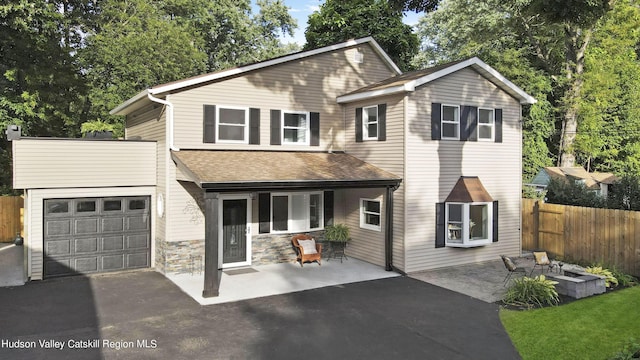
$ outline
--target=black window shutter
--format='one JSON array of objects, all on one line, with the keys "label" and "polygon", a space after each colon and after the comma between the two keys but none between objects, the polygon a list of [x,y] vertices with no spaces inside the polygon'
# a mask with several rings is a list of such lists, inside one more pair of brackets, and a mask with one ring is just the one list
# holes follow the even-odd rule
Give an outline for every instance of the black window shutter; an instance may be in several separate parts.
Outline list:
[{"label": "black window shutter", "polygon": [[312,146],[319,146],[320,144],[320,114],[316,112],[311,112],[310,115],[310,137],[311,135],[310,144]]},{"label": "black window shutter", "polygon": [[379,104],[378,107],[378,141],[386,141],[386,111],[387,107],[386,104]]},{"label": "black window shutter", "polygon": [[435,247],[438,248],[445,247],[446,226],[445,225],[446,221],[445,216],[445,203],[436,203],[436,236]]},{"label": "black window shutter", "polygon": [[323,201],[324,211],[324,225],[326,226],[334,224],[334,191],[324,191],[324,197]]},{"label": "black window shutter", "polygon": [[216,105],[204,105],[203,110],[203,143],[215,143],[215,139],[216,135],[215,136],[216,124]]},{"label": "black window shutter", "polygon": [[498,201],[494,201],[493,204],[493,225],[492,223],[493,229],[493,242],[498,242],[498,225],[499,221],[498,216]]},{"label": "black window shutter", "polygon": [[356,142],[362,142],[363,140],[363,108],[359,107],[361,108],[356,108],[355,113],[356,118],[355,119],[355,130]]},{"label": "black window shutter", "polygon": [[502,109],[495,109],[495,142],[501,143],[502,141]]},{"label": "black window shutter", "polygon": [[249,108],[249,126],[250,124],[249,133],[249,144],[253,144],[258,145],[260,144],[260,109],[256,108]]},{"label": "black window shutter", "polygon": [[460,122],[461,133],[460,136],[460,140],[465,141],[477,141],[477,107],[469,106],[462,106]]},{"label": "black window shutter", "polygon": [[271,203],[270,204],[271,197],[271,193],[261,193],[258,195],[259,219],[259,233],[270,233],[270,225]]},{"label": "black window shutter", "polygon": [[271,110],[270,114],[271,116],[271,138],[270,145],[281,145],[281,110]]},{"label": "black window shutter", "polygon": [[432,140],[441,140],[441,103],[432,103],[431,110],[431,136]]}]

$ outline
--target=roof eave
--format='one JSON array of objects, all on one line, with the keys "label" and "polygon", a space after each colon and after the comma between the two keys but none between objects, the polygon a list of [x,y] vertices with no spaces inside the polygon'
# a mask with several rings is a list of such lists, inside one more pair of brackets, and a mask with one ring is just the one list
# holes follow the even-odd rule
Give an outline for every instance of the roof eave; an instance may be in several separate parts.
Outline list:
[{"label": "roof eave", "polygon": [[110,111],[109,114],[114,115],[127,115],[132,111],[128,111],[131,106],[140,101],[148,98],[148,94],[151,93],[149,89],[145,89],[134,96],[130,98],[115,108]]},{"label": "roof eave", "polygon": [[256,191],[275,190],[322,189],[357,188],[368,188],[395,187],[400,185],[403,179],[361,179],[357,180],[288,180],[266,181],[236,182],[207,182],[205,181],[197,183],[203,190],[224,192],[235,191]]},{"label": "roof eave", "polygon": [[336,98],[337,102],[341,104],[345,103],[349,103],[381,96],[403,93],[407,91],[406,86],[402,85],[391,87],[388,88],[368,91],[359,93],[341,96]]}]

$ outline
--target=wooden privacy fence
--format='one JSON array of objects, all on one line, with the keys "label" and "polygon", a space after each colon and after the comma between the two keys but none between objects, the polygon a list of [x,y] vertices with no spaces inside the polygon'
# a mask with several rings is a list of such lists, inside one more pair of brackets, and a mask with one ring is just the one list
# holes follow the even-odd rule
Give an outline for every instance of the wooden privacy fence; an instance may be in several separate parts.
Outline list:
[{"label": "wooden privacy fence", "polygon": [[522,199],[522,244],[523,250],[530,250],[541,249],[546,251],[553,257],[570,261],[578,261],[592,263],[600,263],[607,266],[613,266],[629,274],[640,277],[640,212],[608,209],[602,209],[570,206],[544,203],[533,199]]},{"label": "wooden privacy fence", "polygon": [[19,196],[0,196],[0,242],[13,242],[18,231],[22,233],[23,229],[23,224],[24,202],[23,198]]}]

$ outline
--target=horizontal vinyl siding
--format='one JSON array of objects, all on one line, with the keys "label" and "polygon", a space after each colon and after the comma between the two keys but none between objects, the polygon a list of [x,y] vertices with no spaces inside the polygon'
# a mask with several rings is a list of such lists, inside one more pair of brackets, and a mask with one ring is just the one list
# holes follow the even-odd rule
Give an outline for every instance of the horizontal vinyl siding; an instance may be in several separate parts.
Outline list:
[{"label": "horizontal vinyl siding", "polygon": [[[155,187],[143,186],[141,187],[127,187],[105,188],[79,189],[44,189],[28,190],[27,204],[29,213],[29,218],[27,234],[27,239],[29,262],[31,266],[29,273],[31,280],[41,280],[43,277],[43,240],[44,236],[43,221],[44,217],[43,208],[44,199],[69,198],[123,196],[151,196],[151,206],[150,213],[152,225],[151,230],[151,239],[155,238],[155,226],[153,226],[156,220],[156,206]],[[155,242],[151,242],[151,265],[155,260]]]},{"label": "horizontal vinyl siding", "polygon": [[[346,138],[346,149],[347,153],[394,174],[399,177],[404,178],[404,94],[385,97],[375,98],[367,101],[348,104],[345,108]],[[361,142],[355,142],[355,108],[383,104],[387,104],[386,121],[386,141],[377,141],[369,140]],[[402,183],[400,188],[394,192],[393,251],[393,265],[399,269],[404,270],[405,265],[404,242],[404,187]]]},{"label": "horizontal vinyl siding", "polygon": [[169,165],[169,172],[168,193],[170,197],[167,202],[166,216],[170,219],[170,223],[167,229],[167,241],[204,240],[205,236],[204,211],[204,197],[203,190],[191,182],[180,182],[175,180],[176,172],[175,164],[172,161]]},{"label": "horizontal vinyl siding", "polygon": [[[158,103],[137,111],[127,117],[126,122],[126,138],[138,138],[144,140],[152,140],[156,141],[156,157],[157,161],[155,174],[156,178],[156,194],[162,194],[165,204],[165,214],[168,200],[166,189],[166,164],[169,156],[166,141],[166,114],[163,107]],[[159,217],[155,224],[156,232],[156,239],[164,240],[166,237],[166,216]]]},{"label": "horizontal vinyl siding", "polygon": [[109,186],[131,186],[156,185],[156,143],[150,142],[52,139],[22,139],[13,142],[14,170],[14,189],[39,188],[100,187]]},{"label": "horizontal vinyl siding", "polygon": [[[520,107],[518,102],[470,69],[464,69],[420,88],[409,96],[407,133],[406,206],[405,231],[407,262],[406,271],[410,272],[428,269],[496,259],[501,254],[518,255],[520,251],[521,146]],[[465,249],[455,248],[435,248],[435,204],[445,200],[459,177],[464,176],[478,176],[486,189],[494,199],[499,201],[499,241],[482,247]],[[431,140],[431,102],[459,105],[477,106],[503,109],[503,143],[439,140]]]},{"label": "horizontal vinyl siding", "polygon": [[[344,150],[344,138],[342,110],[335,97],[386,78],[394,74],[367,43],[358,46],[266,68],[234,78],[184,91],[170,96],[170,101],[174,104],[175,114],[175,141],[177,147],[195,149],[308,150]],[[214,144],[203,144],[203,108],[204,104],[220,106],[234,106],[260,109],[260,145]],[[315,112],[320,112],[320,146],[270,146],[270,109]],[[364,53],[364,62],[360,64],[353,61],[356,49]]]},{"label": "horizontal vinyl siding", "polygon": [[[384,193],[385,189],[354,189],[344,191],[344,208],[345,214],[344,223],[350,228],[350,234],[352,239],[348,245],[346,252],[347,255],[372,263],[379,266],[385,266],[385,231],[384,220],[385,214]],[[381,230],[379,231],[361,228],[360,225],[360,200],[361,198],[381,201]]]}]

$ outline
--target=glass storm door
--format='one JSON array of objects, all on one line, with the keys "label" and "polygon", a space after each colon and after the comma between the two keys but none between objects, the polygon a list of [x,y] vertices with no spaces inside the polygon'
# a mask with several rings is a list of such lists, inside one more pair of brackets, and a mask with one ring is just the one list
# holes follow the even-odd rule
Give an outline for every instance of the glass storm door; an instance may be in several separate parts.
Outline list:
[{"label": "glass storm door", "polygon": [[249,212],[249,199],[244,198],[240,199],[222,199],[222,212],[221,210],[222,219],[221,235],[223,267],[246,265],[250,265],[250,236],[248,216]]}]

